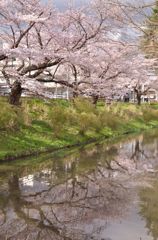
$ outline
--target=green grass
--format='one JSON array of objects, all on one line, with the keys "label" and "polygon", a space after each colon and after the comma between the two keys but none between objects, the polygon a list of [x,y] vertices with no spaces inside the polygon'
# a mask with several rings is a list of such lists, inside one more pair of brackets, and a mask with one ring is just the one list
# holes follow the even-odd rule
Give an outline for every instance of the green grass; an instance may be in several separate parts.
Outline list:
[{"label": "green grass", "polygon": [[65,100],[56,100],[44,101],[39,99],[23,98],[22,103],[20,107],[14,107],[9,105],[6,98],[1,97],[0,100],[0,160],[3,160],[32,154],[65,147],[77,144],[82,144],[91,141],[96,141],[101,139],[118,137],[125,134],[137,132],[158,126],[158,104],[152,104],[150,105],[146,104],[139,106],[133,104],[115,103],[109,106],[105,105],[104,102],[99,102],[96,108],[89,100],[85,99],[79,98],[72,102],[69,102]]}]

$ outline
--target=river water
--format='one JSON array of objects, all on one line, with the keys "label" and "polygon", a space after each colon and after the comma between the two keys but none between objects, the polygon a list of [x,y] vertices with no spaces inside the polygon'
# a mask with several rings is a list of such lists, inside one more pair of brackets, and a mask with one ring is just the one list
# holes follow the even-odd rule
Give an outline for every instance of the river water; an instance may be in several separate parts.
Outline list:
[{"label": "river water", "polygon": [[158,239],[158,131],[154,130],[137,136],[131,136],[120,139],[114,142],[102,142],[98,144],[92,144],[88,146],[70,150],[57,152],[36,157],[29,159],[22,159],[11,163],[0,164],[0,240],[93,240],[154,240]]}]

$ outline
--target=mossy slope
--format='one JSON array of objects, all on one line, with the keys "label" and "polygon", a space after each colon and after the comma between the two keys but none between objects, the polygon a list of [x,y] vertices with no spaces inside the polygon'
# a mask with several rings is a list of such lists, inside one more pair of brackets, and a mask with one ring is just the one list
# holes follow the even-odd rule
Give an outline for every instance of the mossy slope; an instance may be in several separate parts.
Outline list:
[{"label": "mossy slope", "polygon": [[31,99],[23,98],[22,103],[20,107],[14,107],[9,105],[6,98],[0,98],[0,160],[11,159],[32,154],[65,147],[68,146],[85,143],[94,140],[119,136],[124,134],[136,132],[158,126],[158,106],[157,104],[137,106],[132,104],[115,103],[109,106],[108,106],[101,102],[95,107],[89,100],[78,98],[73,102],[69,102],[65,100],[57,100],[45,101],[37,99]]}]

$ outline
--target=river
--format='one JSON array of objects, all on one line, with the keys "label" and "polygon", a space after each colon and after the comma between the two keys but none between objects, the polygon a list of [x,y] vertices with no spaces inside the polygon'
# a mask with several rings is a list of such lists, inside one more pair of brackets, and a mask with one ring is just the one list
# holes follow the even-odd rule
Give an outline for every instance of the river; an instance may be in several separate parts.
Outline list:
[{"label": "river", "polygon": [[153,130],[137,136],[127,136],[122,139],[118,139],[113,142],[103,142],[69,150],[56,152],[39,156],[29,159],[22,159],[17,161],[0,164],[0,240],[109,240],[154,240],[158,239],[158,130]]}]

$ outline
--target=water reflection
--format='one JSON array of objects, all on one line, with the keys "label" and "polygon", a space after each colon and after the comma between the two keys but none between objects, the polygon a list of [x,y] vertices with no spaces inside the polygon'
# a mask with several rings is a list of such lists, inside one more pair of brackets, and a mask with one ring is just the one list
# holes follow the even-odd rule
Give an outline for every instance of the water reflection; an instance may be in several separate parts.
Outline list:
[{"label": "water reflection", "polygon": [[141,189],[140,194],[141,203],[140,206],[140,214],[146,221],[146,227],[151,235],[152,235],[154,240],[157,240],[158,238],[158,181],[156,181],[158,180],[154,181],[150,187],[148,187]]},{"label": "water reflection", "polygon": [[[112,228],[114,234],[117,228],[112,225],[115,220],[116,221],[127,219],[131,210],[136,208],[135,204],[138,200],[139,189],[141,188],[140,195],[141,203],[140,214],[147,223],[139,234],[139,240],[145,233],[146,239],[157,239],[158,233],[156,226],[157,219],[156,215],[156,211],[158,211],[157,198],[156,184],[151,188],[148,183],[149,179],[153,181],[156,171],[158,151],[158,134],[152,133],[146,134],[113,144],[109,143],[104,143],[74,151],[70,154],[59,154],[43,156],[49,160],[41,161],[33,167],[29,166],[23,162],[23,166],[13,165],[13,169],[9,164],[9,171],[6,171],[7,166],[0,166],[1,177],[0,186],[0,239],[21,240],[51,240],[69,240],[110,239],[114,240],[113,236],[108,230]],[[119,225],[119,231],[125,232],[125,223]],[[148,238],[151,232],[154,238]],[[116,239],[121,239],[118,234]],[[127,240],[133,240],[129,236]],[[138,215],[137,210],[134,215]],[[111,225],[109,229],[109,222]]]}]

